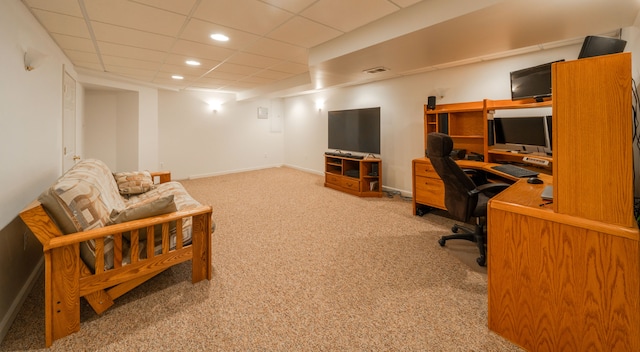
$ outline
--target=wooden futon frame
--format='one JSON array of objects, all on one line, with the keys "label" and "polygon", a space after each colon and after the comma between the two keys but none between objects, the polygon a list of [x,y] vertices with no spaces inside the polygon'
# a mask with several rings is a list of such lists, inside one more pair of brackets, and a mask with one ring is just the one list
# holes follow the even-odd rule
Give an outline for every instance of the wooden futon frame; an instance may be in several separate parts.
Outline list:
[{"label": "wooden futon frame", "polygon": [[[204,279],[211,280],[212,275],[211,262],[211,243],[212,207],[203,205],[195,208],[70,234],[64,235],[39,202],[34,201],[20,213],[20,217],[43,245],[45,272],[45,343],[48,348],[55,340],[80,330],[80,297],[84,297],[97,314],[101,314],[114,304],[114,300],[173,265],[192,260],[192,283],[196,283]],[[140,259],[136,256],[131,256],[131,263],[123,265],[123,233],[130,232],[131,253],[137,253],[142,240],[152,244],[159,235],[162,240],[162,254],[155,254],[153,246],[147,246],[146,259]],[[94,273],[80,257],[80,243],[92,239],[96,240],[96,264]],[[104,270],[104,243],[107,236],[112,236],[114,243],[114,269]],[[183,219],[192,217],[192,243],[186,246],[182,245],[182,229]],[[176,230],[176,249],[170,249],[170,222],[175,222]],[[160,177],[160,182],[170,181],[170,174],[151,174]],[[146,229],[146,238],[139,238],[140,229]],[[154,233],[154,228],[161,229],[161,233]]]}]

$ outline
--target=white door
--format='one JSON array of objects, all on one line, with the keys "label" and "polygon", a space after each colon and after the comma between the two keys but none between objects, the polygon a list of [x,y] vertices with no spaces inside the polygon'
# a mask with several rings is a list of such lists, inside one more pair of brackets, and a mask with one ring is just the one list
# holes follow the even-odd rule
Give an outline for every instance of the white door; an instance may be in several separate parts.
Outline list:
[{"label": "white door", "polygon": [[76,161],[80,159],[76,152],[76,81],[64,70],[63,91],[63,172],[66,171],[74,165]]}]

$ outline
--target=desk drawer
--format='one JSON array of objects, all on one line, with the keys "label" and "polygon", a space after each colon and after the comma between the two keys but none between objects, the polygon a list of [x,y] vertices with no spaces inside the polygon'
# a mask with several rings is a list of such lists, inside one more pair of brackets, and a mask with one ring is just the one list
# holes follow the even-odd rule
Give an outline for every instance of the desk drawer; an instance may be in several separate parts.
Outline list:
[{"label": "desk drawer", "polygon": [[325,181],[326,183],[341,186],[342,176],[334,174],[329,173],[325,173]]},{"label": "desk drawer", "polygon": [[417,203],[428,205],[440,208],[445,210],[444,199],[444,185],[441,179],[437,179],[421,176],[416,176],[416,191],[415,198]]},{"label": "desk drawer", "polygon": [[437,173],[433,167],[432,164],[428,162],[423,162],[425,163],[420,162],[415,164],[415,175],[417,176],[421,176],[433,178],[438,178],[439,180],[439,177]]},{"label": "desk drawer", "polygon": [[342,177],[341,184],[342,187],[356,191],[360,191],[360,182],[358,179],[347,177]]}]

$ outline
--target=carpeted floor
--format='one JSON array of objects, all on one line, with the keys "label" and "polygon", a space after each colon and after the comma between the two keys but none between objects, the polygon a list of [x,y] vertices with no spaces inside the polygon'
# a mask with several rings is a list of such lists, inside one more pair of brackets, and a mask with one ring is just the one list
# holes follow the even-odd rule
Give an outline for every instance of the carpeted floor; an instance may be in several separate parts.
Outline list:
[{"label": "carpeted floor", "polygon": [[[213,236],[213,280],[191,285],[189,262],[175,266],[117,300],[116,305],[98,317],[83,299],[81,309],[81,328],[79,332],[54,342],[53,351],[446,351],[521,351],[517,347],[487,329],[487,272],[476,266],[473,243],[439,247],[436,238],[447,233],[454,221],[435,214],[418,217],[411,215],[411,202],[398,197],[369,199],[360,198],[323,187],[323,177],[288,168],[269,169],[193,180],[183,182],[195,199],[213,206],[217,228]],[[0,347],[2,351],[35,350],[44,349],[43,278],[39,279]]]}]

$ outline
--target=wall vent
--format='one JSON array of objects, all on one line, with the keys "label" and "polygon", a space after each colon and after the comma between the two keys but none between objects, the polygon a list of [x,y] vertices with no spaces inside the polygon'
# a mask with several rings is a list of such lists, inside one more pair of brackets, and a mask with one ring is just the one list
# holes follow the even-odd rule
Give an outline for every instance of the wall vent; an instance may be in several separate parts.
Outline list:
[{"label": "wall vent", "polygon": [[385,67],[381,66],[380,66],[372,68],[363,70],[363,73],[372,74],[374,74],[388,71],[389,69]]}]

